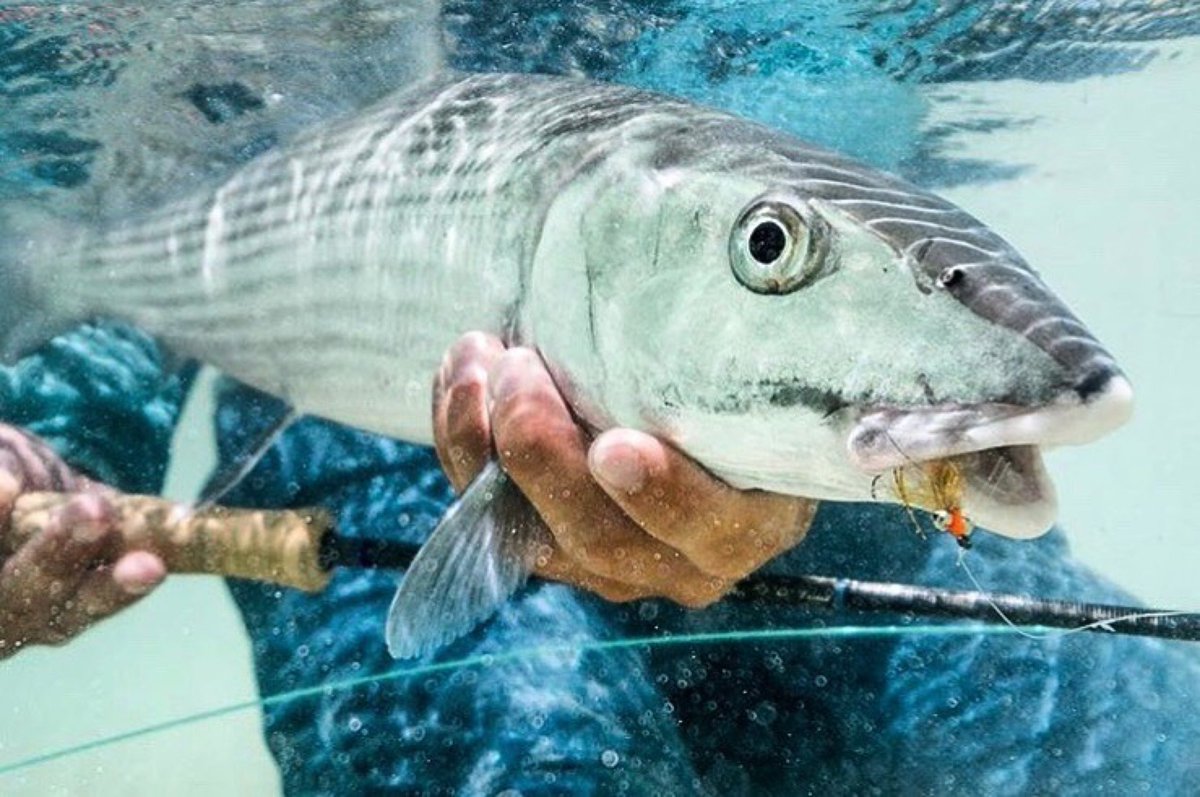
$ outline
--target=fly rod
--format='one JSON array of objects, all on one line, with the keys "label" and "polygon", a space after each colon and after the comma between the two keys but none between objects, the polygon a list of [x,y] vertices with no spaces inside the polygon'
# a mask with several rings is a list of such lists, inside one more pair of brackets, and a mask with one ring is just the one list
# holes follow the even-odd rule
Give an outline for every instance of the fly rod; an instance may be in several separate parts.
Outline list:
[{"label": "fly rod", "polygon": [[[212,507],[198,510],[156,497],[120,495],[111,498],[125,550],[146,550],[163,558],[169,572],[209,574],[263,581],[315,593],[327,586],[333,570],[338,567],[404,570],[419,550],[415,545],[376,539],[351,538],[338,534],[330,514],[323,509],[257,510]],[[905,584],[875,582],[811,575],[789,576],[759,574],[743,580],[725,599],[782,606],[810,607],[998,623],[1200,642],[1200,614],[1140,607],[1053,600],[978,591],[960,591]],[[32,536],[45,526],[52,512],[71,499],[71,495],[47,492],[22,494],[14,506],[11,525],[15,542]]]}]

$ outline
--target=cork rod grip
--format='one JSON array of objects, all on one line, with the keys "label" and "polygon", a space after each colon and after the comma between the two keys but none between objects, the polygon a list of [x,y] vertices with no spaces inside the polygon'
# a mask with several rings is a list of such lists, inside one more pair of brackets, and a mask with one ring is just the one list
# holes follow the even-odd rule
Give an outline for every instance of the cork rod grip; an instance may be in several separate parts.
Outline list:
[{"label": "cork rod grip", "polygon": [[[264,581],[312,592],[321,591],[330,579],[320,562],[321,540],[333,525],[328,513],[319,509],[293,510],[251,510],[216,507],[198,511],[157,497],[119,494],[108,497],[118,515],[116,525],[124,541],[121,552],[144,550],[161,556],[169,572],[209,574]],[[53,511],[72,499],[67,493],[35,492],[20,496],[13,509],[10,532],[19,540],[29,539],[47,525]]]}]

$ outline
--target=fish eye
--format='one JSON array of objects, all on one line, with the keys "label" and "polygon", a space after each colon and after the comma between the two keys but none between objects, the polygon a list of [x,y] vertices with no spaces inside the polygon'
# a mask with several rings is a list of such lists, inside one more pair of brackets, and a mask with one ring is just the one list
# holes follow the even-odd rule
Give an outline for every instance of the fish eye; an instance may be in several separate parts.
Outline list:
[{"label": "fish eye", "polygon": [[779,259],[785,251],[790,242],[787,233],[778,222],[771,220],[766,220],[758,223],[751,232],[748,243],[748,249],[751,256],[759,263],[765,265],[770,265]]},{"label": "fish eye", "polygon": [[939,510],[933,513],[933,522],[936,528],[941,531],[947,531],[949,528],[951,518],[949,512],[943,510]]},{"label": "fish eye", "polygon": [[730,258],[734,275],[744,286],[757,293],[770,294],[784,294],[792,292],[816,276],[823,260],[825,238],[824,225],[806,219],[804,210],[798,204],[782,199],[767,198],[754,201],[738,218],[730,238]]}]

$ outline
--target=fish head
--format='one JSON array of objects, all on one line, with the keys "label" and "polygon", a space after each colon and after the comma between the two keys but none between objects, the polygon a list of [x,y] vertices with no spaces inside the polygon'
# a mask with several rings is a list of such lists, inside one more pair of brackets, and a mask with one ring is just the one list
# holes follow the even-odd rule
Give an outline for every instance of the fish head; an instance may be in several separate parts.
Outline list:
[{"label": "fish head", "polygon": [[580,356],[538,338],[582,414],[599,426],[634,426],[666,437],[718,475],[736,485],[820,499],[909,501],[903,490],[877,491],[881,475],[946,459],[961,471],[961,494],[924,499],[927,510],[958,508],[985,529],[1011,537],[1037,537],[1054,523],[1057,501],[1040,454],[1042,448],[1089,442],[1121,425],[1131,413],[1131,386],[1111,356],[1010,244],[962,209],[897,177],[744,122],[655,138],[650,153],[626,154],[598,169],[571,205],[568,240],[546,243],[557,266],[571,260],[586,300],[577,314],[563,309],[564,284],[557,285],[559,325]]}]

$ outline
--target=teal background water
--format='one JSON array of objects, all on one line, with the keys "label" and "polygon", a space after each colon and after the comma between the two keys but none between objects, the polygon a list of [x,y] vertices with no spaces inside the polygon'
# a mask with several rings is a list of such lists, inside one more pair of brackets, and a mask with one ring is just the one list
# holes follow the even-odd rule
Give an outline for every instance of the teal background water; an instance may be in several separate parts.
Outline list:
[{"label": "teal background water", "polygon": [[[930,86],[880,89],[873,77],[863,77],[846,109],[866,106],[873,115],[899,114],[898,127],[951,127],[944,140],[947,151],[963,158],[1025,167],[1005,180],[961,183],[942,191],[1012,240],[1111,348],[1133,379],[1139,398],[1135,421],[1117,435],[1086,448],[1055,453],[1050,461],[1062,502],[1061,522],[1085,560],[1150,602],[1200,610],[1196,581],[1200,544],[1193,529],[1194,453],[1200,446],[1200,426],[1193,415],[1197,388],[1195,342],[1200,340],[1200,270],[1195,261],[1200,248],[1200,167],[1193,151],[1200,134],[1200,39],[1161,44],[1159,57],[1139,70],[1063,83],[1022,80],[942,83]],[[0,765],[70,745],[256,698],[245,634],[222,584],[210,578],[175,578],[149,601],[60,650],[33,650],[0,666]],[[263,745],[257,716],[251,711],[226,715],[0,776],[0,792],[7,794],[130,794],[271,793],[279,784]],[[202,383],[176,440],[177,456],[167,492],[183,499],[193,494],[211,462],[207,397]],[[906,158],[905,143],[867,140],[843,146],[876,147],[880,158]],[[998,129],[966,122],[995,119],[1024,120]],[[734,83],[725,98],[743,99]]]}]

